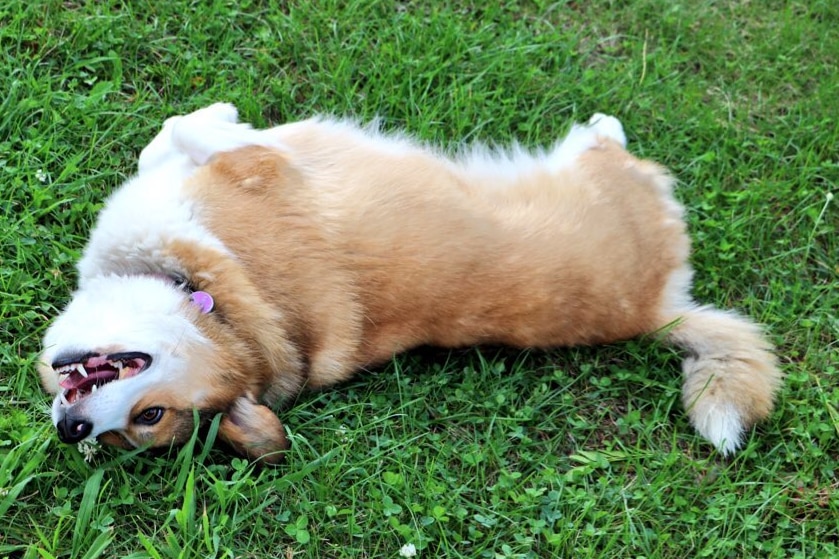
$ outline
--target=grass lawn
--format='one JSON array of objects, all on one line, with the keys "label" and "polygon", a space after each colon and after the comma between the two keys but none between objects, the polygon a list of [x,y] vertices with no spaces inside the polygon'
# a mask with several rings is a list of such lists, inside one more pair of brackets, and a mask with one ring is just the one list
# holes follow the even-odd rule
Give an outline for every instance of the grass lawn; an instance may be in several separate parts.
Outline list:
[{"label": "grass lawn", "polygon": [[[518,2],[333,0],[274,2],[215,0],[211,2],[4,0],[0,13],[0,557],[168,557],[392,558],[409,542],[421,558],[617,557],[816,558],[839,557],[839,199],[839,4],[835,0],[747,1],[677,0]],[[546,145],[595,111],[615,114],[624,124],[632,151],[670,166],[680,182],[678,195],[686,204],[694,243],[695,295],[702,301],[740,310],[767,325],[787,376],[775,413],[751,434],[743,451],[726,461],[694,432],[681,409],[679,355],[648,340],[603,347],[521,352],[498,348],[415,351],[327,393],[308,393],[280,413],[294,440],[285,465],[259,470],[200,441],[157,456],[105,449],[89,457],[57,440],[33,364],[45,326],[68,299],[76,278],[73,266],[104,197],[135,170],[139,152],[166,118],[219,100],[237,103],[243,119],[262,126],[324,113],[382,118],[385,128],[404,128],[419,138],[455,147],[462,138]]]}]

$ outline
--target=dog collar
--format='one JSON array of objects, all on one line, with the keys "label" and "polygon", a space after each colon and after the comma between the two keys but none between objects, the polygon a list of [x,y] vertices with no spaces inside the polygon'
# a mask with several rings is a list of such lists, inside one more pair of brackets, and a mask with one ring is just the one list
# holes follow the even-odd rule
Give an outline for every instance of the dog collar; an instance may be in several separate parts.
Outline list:
[{"label": "dog collar", "polygon": [[190,302],[199,308],[202,314],[208,314],[214,309],[214,299],[208,292],[204,291],[196,290],[192,285],[187,278],[179,275],[159,273],[150,273],[148,275],[171,282],[176,287],[182,290],[189,295]]},{"label": "dog collar", "polygon": [[214,301],[211,295],[204,291],[193,291],[190,297],[191,302],[197,306],[201,310],[202,314],[206,314],[212,311],[214,305]]}]

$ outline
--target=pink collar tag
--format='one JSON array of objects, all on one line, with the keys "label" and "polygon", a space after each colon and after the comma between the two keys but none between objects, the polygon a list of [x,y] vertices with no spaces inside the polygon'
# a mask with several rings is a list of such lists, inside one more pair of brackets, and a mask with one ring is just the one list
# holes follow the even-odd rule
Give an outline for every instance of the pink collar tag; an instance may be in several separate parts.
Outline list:
[{"label": "pink collar tag", "polygon": [[212,297],[209,293],[201,291],[196,291],[191,294],[191,301],[201,310],[202,314],[206,314],[212,311],[214,305],[214,301]]}]

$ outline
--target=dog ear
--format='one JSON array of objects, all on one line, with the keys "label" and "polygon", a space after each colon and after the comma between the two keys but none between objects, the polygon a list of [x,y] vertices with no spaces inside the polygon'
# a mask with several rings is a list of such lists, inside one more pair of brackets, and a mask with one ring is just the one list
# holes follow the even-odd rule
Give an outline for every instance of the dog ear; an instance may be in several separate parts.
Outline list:
[{"label": "dog ear", "polygon": [[252,460],[258,460],[271,464],[276,464],[283,460],[284,452],[289,446],[283,425],[272,410],[266,406],[257,403],[249,397],[238,397],[222,419],[219,426],[219,435],[221,439],[229,444],[240,454]]}]

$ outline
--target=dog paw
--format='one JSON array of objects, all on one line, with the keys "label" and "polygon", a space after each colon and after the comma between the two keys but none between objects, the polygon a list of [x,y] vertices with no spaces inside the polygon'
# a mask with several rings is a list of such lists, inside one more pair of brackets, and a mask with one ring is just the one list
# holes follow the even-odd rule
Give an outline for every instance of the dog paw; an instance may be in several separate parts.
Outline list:
[{"label": "dog paw", "polygon": [[232,123],[238,123],[238,111],[232,103],[219,102],[198,110],[185,116],[186,119],[193,119],[209,120]]},{"label": "dog paw", "polygon": [[626,137],[622,125],[618,119],[614,117],[600,113],[596,113],[588,120],[588,127],[599,135],[614,140],[622,146],[626,147]]}]

